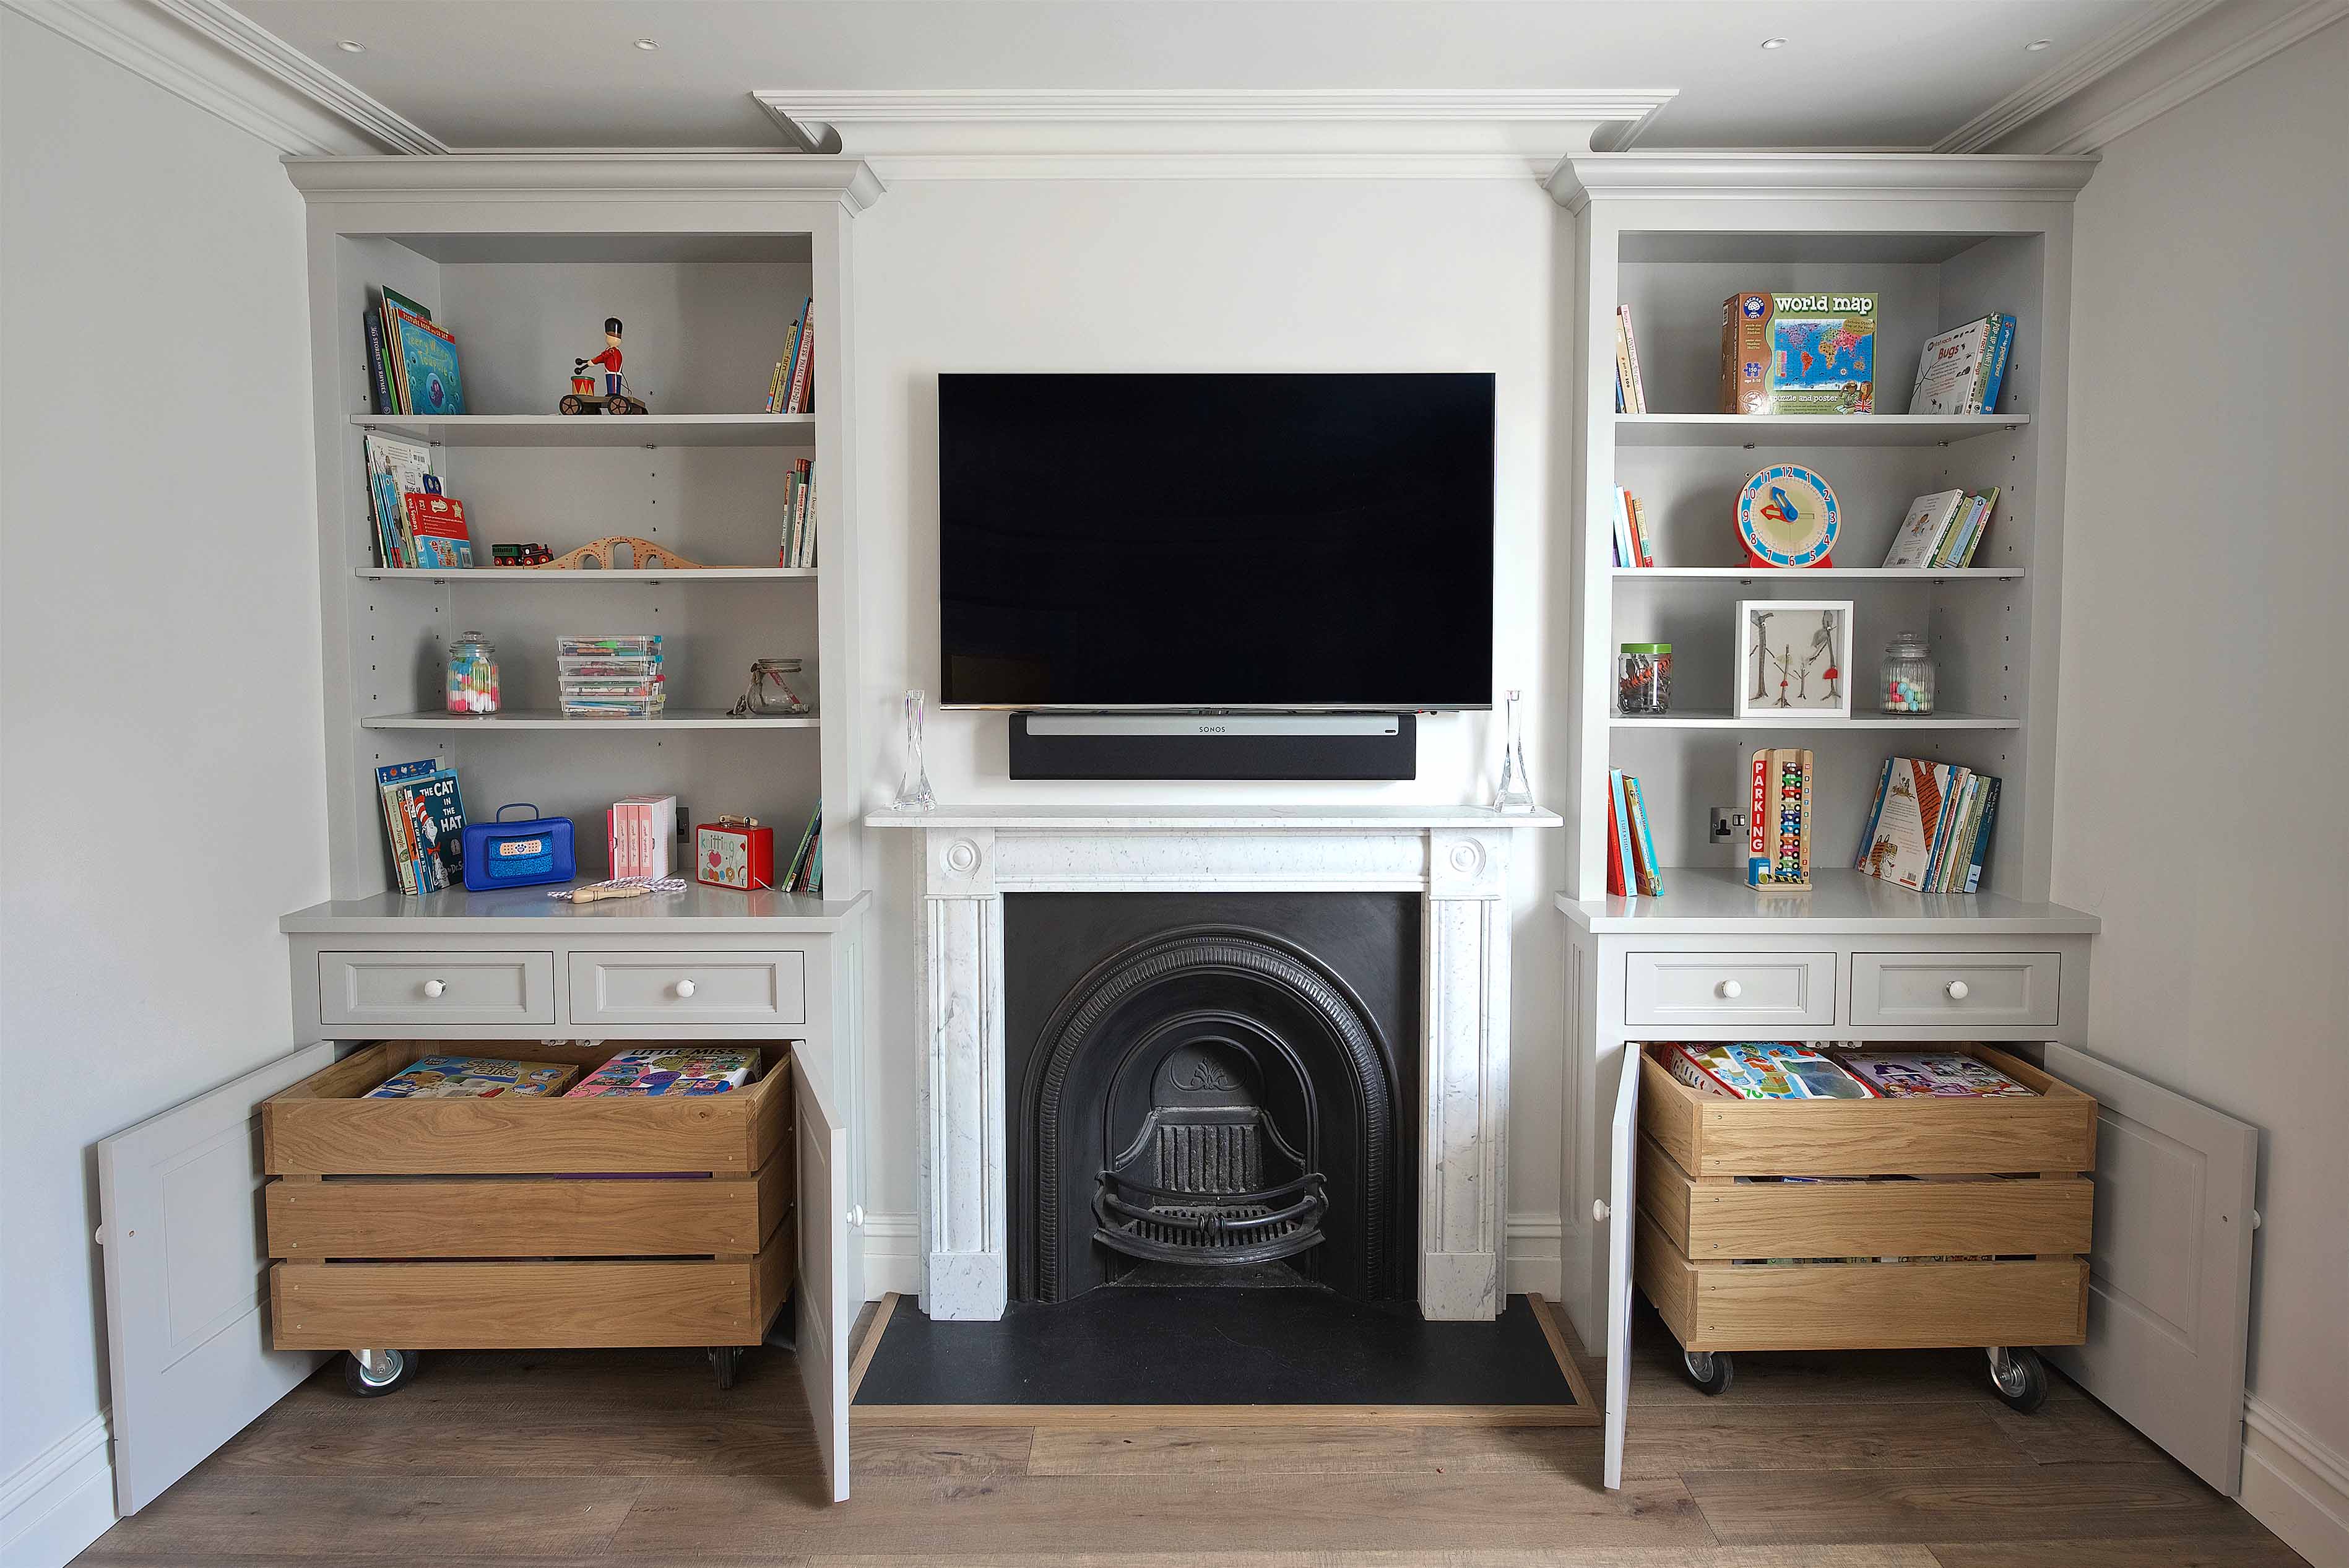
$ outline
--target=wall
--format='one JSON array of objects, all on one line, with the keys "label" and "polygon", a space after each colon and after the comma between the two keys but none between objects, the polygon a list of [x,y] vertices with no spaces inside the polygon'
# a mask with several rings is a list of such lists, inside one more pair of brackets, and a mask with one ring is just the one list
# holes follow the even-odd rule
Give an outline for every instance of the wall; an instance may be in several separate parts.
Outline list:
[{"label": "wall", "polygon": [[2261,1406],[2341,1460],[2349,1451],[2349,821],[2339,805],[2345,745],[2339,675],[2349,660],[2341,369],[2349,359],[2341,265],[2349,249],[2349,22],[2331,27],[2112,143],[2079,203],[2054,898],[2103,915],[2091,1007],[2095,1052],[2264,1128],[2251,1379],[2255,1457]]},{"label": "wall", "polygon": [[27,1490],[49,1473],[97,1479],[68,1504],[78,1514],[106,1500],[100,1413],[108,1401],[92,1142],[283,1054],[292,1042],[280,912],[325,897],[324,781],[301,205],[270,148],[26,20],[0,10],[1,255],[0,442],[0,1559],[34,1561],[57,1488]]},{"label": "wall", "polygon": [[[1532,181],[903,181],[857,223],[858,452],[866,608],[864,670],[872,707],[868,799],[884,804],[897,792],[902,749],[897,700],[908,686],[937,691],[936,374],[943,369],[1475,369],[1497,373],[1496,687],[1525,689],[1527,747],[1537,795],[1565,779],[1564,736],[1543,732],[1548,684],[1566,681],[1566,551],[1560,539],[1568,472],[1552,388],[1566,385],[1557,333],[1571,287],[1571,222]],[[1516,1271],[1512,1287],[1556,1293],[1563,924],[1548,902],[1562,876],[1562,834],[1524,833],[1514,881],[1514,1065],[1510,1207],[1519,1218],[1512,1251],[1547,1256]],[[914,875],[912,835],[866,835],[875,898],[876,1009],[868,1044],[868,1288],[914,1288]],[[1417,780],[1385,785],[1011,784],[1002,715],[932,714],[926,748],[930,777],[941,801],[1022,799],[1483,802],[1497,783],[1497,717],[1440,717],[1422,724]],[[1216,459],[1212,447],[1198,453],[1204,483]]]}]

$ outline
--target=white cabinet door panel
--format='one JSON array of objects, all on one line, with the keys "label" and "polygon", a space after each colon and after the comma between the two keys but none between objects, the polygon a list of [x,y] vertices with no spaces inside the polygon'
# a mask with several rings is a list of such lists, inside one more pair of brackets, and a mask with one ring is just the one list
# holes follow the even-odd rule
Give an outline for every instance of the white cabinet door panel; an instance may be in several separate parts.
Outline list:
[{"label": "white cabinet door panel", "polygon": [[796,1355],[833,1501],[847,1500],[850,1484],[848,1343],[859,1305],[849,1294],[847,1129],[838,1115],[823,1069],[794,1053],[797,1129],[799,1265],[796,1295]]}]

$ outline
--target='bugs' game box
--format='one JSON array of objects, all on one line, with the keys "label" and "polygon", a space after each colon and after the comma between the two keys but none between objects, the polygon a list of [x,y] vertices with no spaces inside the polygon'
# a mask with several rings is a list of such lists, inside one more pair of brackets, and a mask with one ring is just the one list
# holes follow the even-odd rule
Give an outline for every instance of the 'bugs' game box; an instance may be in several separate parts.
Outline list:
[{"label": "'bugs' game box", "polygon": [[1722,342],[1722,410],[1747,414],[1866,414],[1874,412],[1874,355],[1878,299],[1874,294],[1744,293],[1724,301]]}]

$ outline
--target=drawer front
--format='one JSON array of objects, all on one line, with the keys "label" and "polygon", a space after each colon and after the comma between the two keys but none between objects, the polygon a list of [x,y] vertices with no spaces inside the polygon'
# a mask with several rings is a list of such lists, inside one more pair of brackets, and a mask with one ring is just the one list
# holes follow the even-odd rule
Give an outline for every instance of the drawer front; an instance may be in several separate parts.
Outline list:
[{"label": "drawer front", "polygon": [[553,954],[548,952],[323,951],[318,956],[321,1019],[324,1023],[376,1026],[456,1024],[552,1024],[554,1021]]},{"label": "drawer front", "polygon": [[1939,954],[1857,952],[1852,958],[1852,1023],[1857,1026],[1878,1025],[2054,1027],[2058,1022],[2061,955],[2054,952]]},{"label": "drawer front", "polygon": [[1625,1020],[1630,1026],[1755,1027],[1831,1026],[1836,1021],[1835,953],[1632,953],[1627,955]]},{"label": "drawer front", "polygon": [[569,959],[570,1017],[574,1024],[803,1023],[806,1016],[804,954],[801,952],[574,952]]},{"label": "drawer front", "polygon": [[270,1254],[295,1262],[354,1259],[750,1255],[773,1235],[789,1208],[793,1161],[777,1158],[754,1176],[627,1180],[453,1177],[443,1179],[278,1179],[267,1184],[264,1196]]}]

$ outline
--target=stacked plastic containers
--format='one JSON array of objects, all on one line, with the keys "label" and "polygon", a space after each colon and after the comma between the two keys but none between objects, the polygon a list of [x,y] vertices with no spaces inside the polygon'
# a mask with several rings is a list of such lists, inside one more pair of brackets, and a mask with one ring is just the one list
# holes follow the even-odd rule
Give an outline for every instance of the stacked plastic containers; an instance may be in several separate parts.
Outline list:
[{"label": "stacked plastic containers", "polygon": [[648,719],[660,715],[665,701],[662,668],[662,637],[656,635],[562,638],[557,640],[562,710],[567,719]]}]

